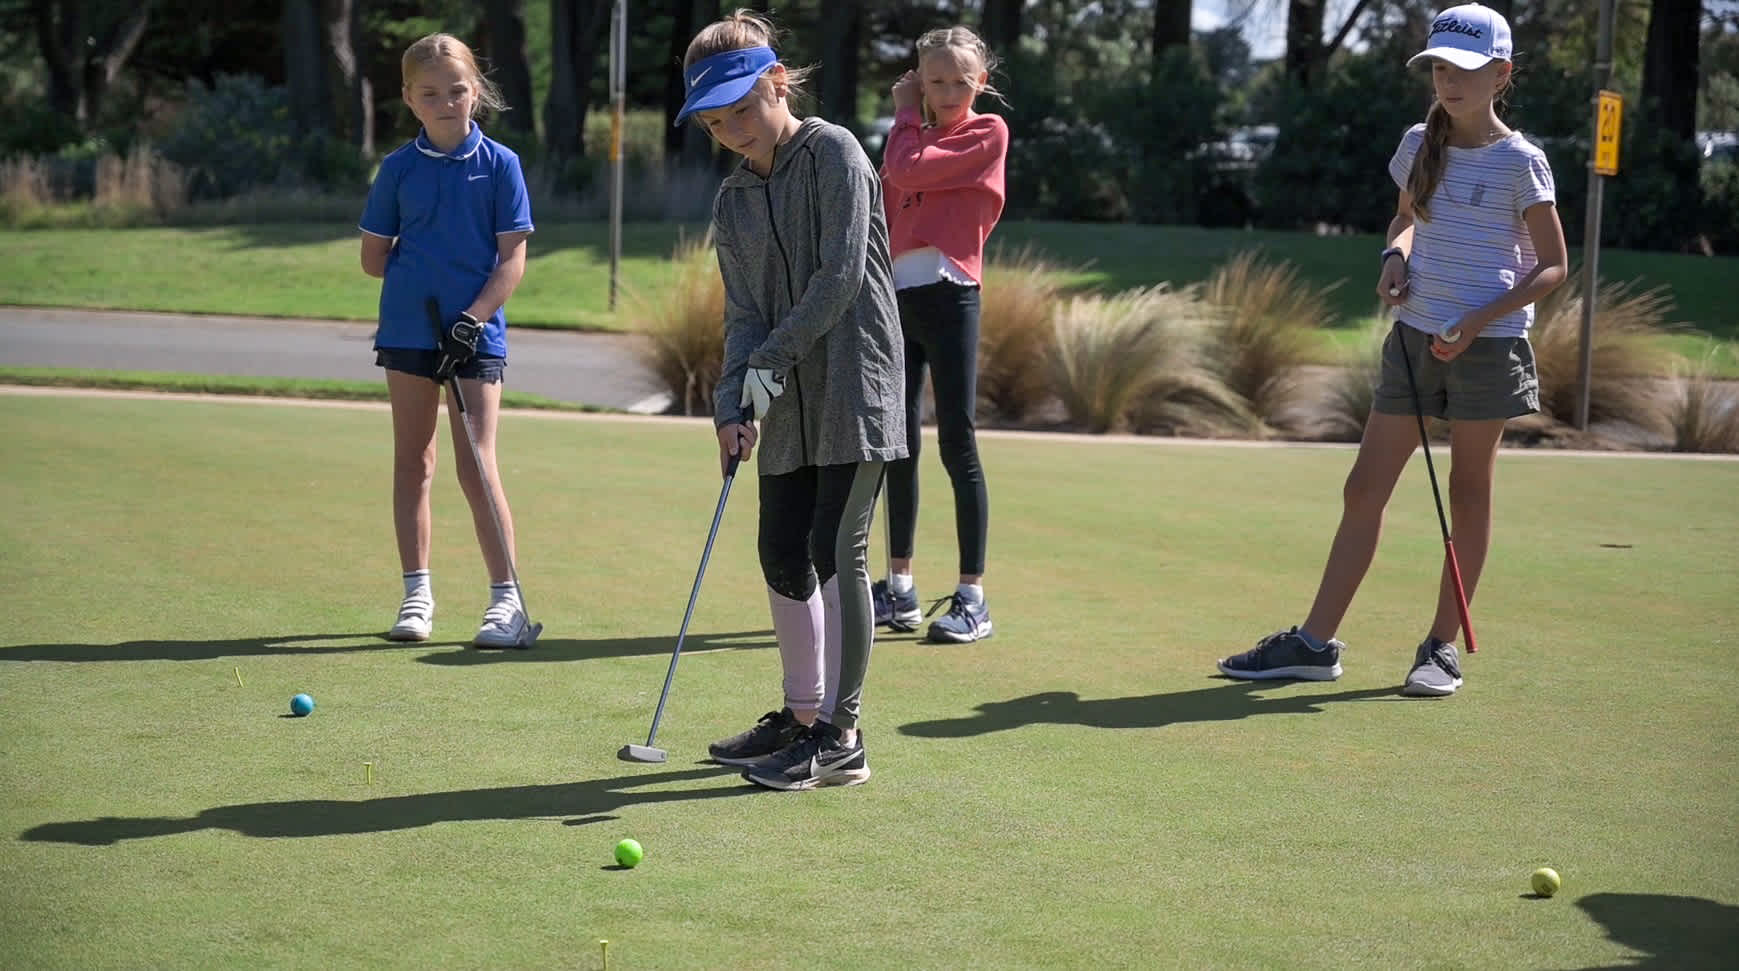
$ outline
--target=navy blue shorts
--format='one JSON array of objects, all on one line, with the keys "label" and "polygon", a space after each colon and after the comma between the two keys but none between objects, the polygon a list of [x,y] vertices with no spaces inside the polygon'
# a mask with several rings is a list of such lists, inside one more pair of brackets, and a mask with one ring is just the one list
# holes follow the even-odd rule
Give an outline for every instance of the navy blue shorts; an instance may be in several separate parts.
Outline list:
[{"label": "navy blue shorts", "polygon": [[[384,368],[433,380],[438,354],[432,350],[393,348],[377,348],[376,364]],[[456,375],[463,379],[478,380],[486,384],[502,383],[505,367],[505,357],[479,355],[456,369]]]}]

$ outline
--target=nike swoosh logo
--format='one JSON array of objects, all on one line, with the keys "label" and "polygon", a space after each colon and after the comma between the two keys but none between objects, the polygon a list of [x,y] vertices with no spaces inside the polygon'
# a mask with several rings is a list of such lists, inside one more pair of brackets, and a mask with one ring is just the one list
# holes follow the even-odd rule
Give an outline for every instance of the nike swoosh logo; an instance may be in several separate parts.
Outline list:
[{"label": "nike swoosh logo", "polygon": [[699,84],[703,78],[713,70],[713,66],[709,66],[693,78],[690,83],[690,87],[691,89]]},{"label": "nike swoosh logo", "polygon": [[856,748],[843,752],[838,758],[830,762],[823,761],[820,755],[812,757],[812,767],[815,772],[831,771],[848,762],[858,755]]},{"label": "nike swoosh logo", "polygon": [[474,175],[468,177],[468,181],[474,181],[482,179],[486,179],[489,177],[486,175]]}]

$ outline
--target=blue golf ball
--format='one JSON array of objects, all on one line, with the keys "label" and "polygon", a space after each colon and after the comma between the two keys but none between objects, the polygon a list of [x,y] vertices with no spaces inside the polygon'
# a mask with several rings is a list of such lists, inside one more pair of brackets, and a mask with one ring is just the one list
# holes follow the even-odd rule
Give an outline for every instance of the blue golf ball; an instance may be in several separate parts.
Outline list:
[{"label": "blue golf ball", "polygon": [[315,704],[314,699],[306,693],[298,693],[292,697],[290,704],[291,712],[298,717],[306,716],[314,710]]}]

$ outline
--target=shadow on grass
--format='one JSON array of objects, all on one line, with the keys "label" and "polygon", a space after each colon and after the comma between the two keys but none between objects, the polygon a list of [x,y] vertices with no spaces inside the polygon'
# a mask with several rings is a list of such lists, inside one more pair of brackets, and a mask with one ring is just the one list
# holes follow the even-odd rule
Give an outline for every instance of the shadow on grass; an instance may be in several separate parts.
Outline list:
[{"label": "shadow on grass", "polygon": [[[301,634],[202,641],[146,639],[109,644],[61,643],[0,647],[0,662],[58,661],[83,662],[163,660],[194,661],[256,656],[302,656],[428,648],[431,642],[411,643],[388,641],[381,632],[333,634]],[[417,658],[424,663],[456,666],[521,661],[568,661],[667,653],[673,649],[675,635],[589,640],[540,640],[535,648],[525,651],[481,651],[469,647],[469,641],[455,642],[450,650]],[[690,633],[685,643],[685,653],[721,649],[755,649],[773,646],[772,631],[747,631],[731,633]]]},{"label": "shadow on grass", "polygon": [[1094,728],[1155,728],[1178,723],[1236,720],[1256,715],[1322,712],[1324,704],[1398,696],[1392,687],[1348,690],[1330,693],[1288,694],[1263,698],[1255,697],[1255,691],[1271,693],[1289,688],[1286,682],[1229,681],[1218,686],[1170,693],[1082,701],[1075,692],[1046,692],[1000,702],[989,702],[976,706],[978,714],[961,718],[914,722],[899,727],[900,733],[911,736],[938,738],[964,738],[1037,724],[1074,724]]},{"label": "shadow on grass", "polygon": [[[320,655],[428,646],[390,642],[379,631],[341,634],[300,634],[201,641],[167,640],[137,640],[110,644],[70,643],[24,645],[0,648],[0,662],[47,661],[76,662],[160,660],[193,661],[233,657],[285,655]],[[370,643],[322,644],[323,641],[353,641],[367,639]]]},{"label": "shadow on grass", "polygon": [[[363,834],[411,829],[446,822],[580,817],[584,824],[617,818],[610,813],[629,806],[736,796],[765,791],[739,780],[740,769],[710,766],[559,784],[502,787],[347,800],[300,800],[240,804],[207,809],[192,817],[112,817],[38,825],[20,834],[19,840],[101,846],[123,841],[209,830],[227,830],[258,838],[289,838]],[[699,788],[641,790],[650,786],[728,778],[731,783]]]},{"label": "shadow on grass", "polygon": [[[466,647],[424,655],[416,659],[422,663],[447,666],[464,666],[505,663],[561,662],[669,653],[674,649],[676,636],[672,633],[656,636],[583,640],[542,638],[530,650],[478,650]],[[761,649],[777,646],[771,630],[728,633],[689,633],[684,642],[684,654],[716,650]]]},{"label": "shadow on grass", "polygon": [[1596,893],[1580,898],[1575,905],[1604,927],[1610,940],[1644,954],[1623,963],[1586,971],[1616,971],[1620,969],[1675,969],[1732,968],[1739,965],[1739,908],[1700,897],[1646,894]]}]

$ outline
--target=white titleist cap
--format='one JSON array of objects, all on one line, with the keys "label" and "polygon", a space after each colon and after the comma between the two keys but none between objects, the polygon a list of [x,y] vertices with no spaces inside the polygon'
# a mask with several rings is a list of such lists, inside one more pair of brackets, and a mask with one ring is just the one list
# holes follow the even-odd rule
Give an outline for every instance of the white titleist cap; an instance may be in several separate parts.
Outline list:
[{"label": "white titleist cap", "polygon": [[1505,18],[1490,8],[1476,3],[1470,3],[1446,9],[1433,20],[1425,49],[1408,60],[1409,66],[1427,57],[1441,59],[1462,69],[1475,70],[1494,60],[1510,61],[1512,56],[1512,40],[1511,29]]}]

